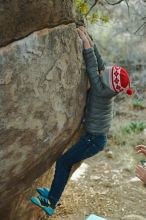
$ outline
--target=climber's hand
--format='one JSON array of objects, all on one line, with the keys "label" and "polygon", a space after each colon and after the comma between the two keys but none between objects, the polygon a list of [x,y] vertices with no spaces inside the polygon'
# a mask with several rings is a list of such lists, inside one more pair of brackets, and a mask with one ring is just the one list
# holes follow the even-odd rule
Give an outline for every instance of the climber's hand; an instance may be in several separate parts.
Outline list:
[{"label": "climber's hand", "polygon": [[136,167],[136,175],[145,185],[146,183],[146,168],[143,167],[139,165]]},{"label": "climber's hand", "polygon": [[135,149],[137,153],[143,153],[146,157],[146,146],[143,145],[139,145],[135,147]]},{"label": "climber's hand", "polygon": [[85,27],[83,26],[79,26],[78,28],[86,34],[87,34],[87,31]]},{"label": "climber's hand", "polygon": [[80,38],[84,41],[88,41],[86,34],[79,28],[77,28],[78,33]]},{"label": "climber's hand", "polygon": [[88,40],[92,48],[93,44],[93,41],[89,35],[85,27],[84,26],[80,26],[79,28],[82,32],[83,31],[86,36],[86,37]]}]

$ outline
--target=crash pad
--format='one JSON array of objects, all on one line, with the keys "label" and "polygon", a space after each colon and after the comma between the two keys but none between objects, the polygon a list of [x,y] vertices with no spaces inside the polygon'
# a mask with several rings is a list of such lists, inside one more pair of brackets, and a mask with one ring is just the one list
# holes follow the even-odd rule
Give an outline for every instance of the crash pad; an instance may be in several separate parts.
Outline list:
[{"label": "crash pad", "polygon": [[89,215],[86,219],[87,220],[107,220],[104,218],[100,217],[93,214]]}]

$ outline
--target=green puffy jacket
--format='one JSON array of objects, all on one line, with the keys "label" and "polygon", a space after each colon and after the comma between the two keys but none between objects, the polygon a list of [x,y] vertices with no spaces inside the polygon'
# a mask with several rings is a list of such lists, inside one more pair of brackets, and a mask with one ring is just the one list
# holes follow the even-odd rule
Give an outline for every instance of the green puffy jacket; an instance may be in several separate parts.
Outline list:
[{"label": "green puffy jacket", "polygon": [[86,72],[87,72],[90,83],[90,89],[86,105],[85,116],[85,127],[86,131],[91,133],[98,134],[106,134],[109,130],[111,124],[112,114],[112,98],[117,94],[105,85],[102,80],[102,76],[99,76],[99,71],[104,70],[106,69],[99,53],[96,46],[94,44],[94,48],[84,49],[84,51],[83,51],[86,67]]}]

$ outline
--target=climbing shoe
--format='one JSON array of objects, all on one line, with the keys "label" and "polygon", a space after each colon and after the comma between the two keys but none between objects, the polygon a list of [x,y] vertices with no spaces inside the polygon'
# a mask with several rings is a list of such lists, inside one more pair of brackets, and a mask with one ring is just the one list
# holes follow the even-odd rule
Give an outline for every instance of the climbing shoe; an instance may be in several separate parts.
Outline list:
[{"label": "climbing shoe", "polygon": [[31,202],[35,204],[35,205],[39,207],[44,211],[46,211],[44,212],[50,216],[54,214],[55,212],[56,211],[52,208],[51,207],[49,203],[48,202],[46,207],[44,204],[43,206],[39,198],[35,197],[32,197],[31,200]]},{"label": "climbing shoe", "polygon": [[41,205],[46,206],[48,206],[48,201],[49,203],[48,199],[40,195],[36,197],[40,200]]},{"label": "climbing shoe", "polygon": [[36,189],[36,190],[39,194],[47,199],[48,199],[49,195],[49,190],[50,192],[49,188],[40,188],[42,187]]}]

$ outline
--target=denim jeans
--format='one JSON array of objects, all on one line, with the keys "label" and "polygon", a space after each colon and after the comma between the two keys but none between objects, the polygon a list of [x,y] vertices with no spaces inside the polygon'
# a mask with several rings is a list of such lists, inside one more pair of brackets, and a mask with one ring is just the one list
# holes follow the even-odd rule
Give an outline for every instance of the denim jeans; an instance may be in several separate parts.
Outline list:
[{"label": "denim jeans", "polygon": [[107,138],[105,134],[99,134],[97,135],[89,133],[87,133],[81,137],[78,142],[74,145],[56,161],[56,166],[54,178],[52,182],[51,188],[49,194],[49,198],[48,198],[51,203],[52,208],[55,208],[56,205],[59,200],[67,182],[69,177],[72,166],[76,163],[83,160],[93,156],[94,155],[103,150],[103,149],[106,144]]}]

